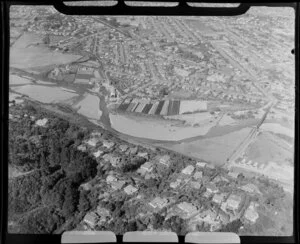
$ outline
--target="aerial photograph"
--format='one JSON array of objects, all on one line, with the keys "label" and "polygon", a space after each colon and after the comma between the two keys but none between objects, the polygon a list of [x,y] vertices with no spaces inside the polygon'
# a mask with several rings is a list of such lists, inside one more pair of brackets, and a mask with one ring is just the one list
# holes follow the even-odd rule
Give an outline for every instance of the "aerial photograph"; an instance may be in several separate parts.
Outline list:
[{"label": "aerial photograph", "polygon": [[235,16],[128,16],[66,15],[59,12],[52,6],[11,5],[10,10],[10,59],[9,82],[8,233],[39,234],[60,234],[66,231],[112,231],[119,236],[129,231],[171,231],[183,236],[190,232],[234,232],[241,236],[291,236],[293,232],[294,156],[295,82],[295,58],[291,51],[294,47],[295,16],[293,7],[251,7],[246,14]]}]

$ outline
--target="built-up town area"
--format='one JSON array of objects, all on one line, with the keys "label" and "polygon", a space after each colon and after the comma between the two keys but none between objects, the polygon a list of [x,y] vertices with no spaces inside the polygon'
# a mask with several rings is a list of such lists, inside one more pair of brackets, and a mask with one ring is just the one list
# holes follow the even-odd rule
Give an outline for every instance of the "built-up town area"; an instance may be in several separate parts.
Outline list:
[{"label": "built-up town area", "polygon": [[[237,232],[242,235],[255,234],[286,235],[292,231],[291,223],[286,223],[292,207],[283,206],[291,201],[293,188],[294,64],[292,52],[294,33],[292,9],[285,10],[280,14],[274,10],[253,8],[244,16],[222,17],[98,16],[72,16],[60,14],[52,7],[22,7],[11,8],[11,70],[10,91],[11,109],[26,100],[38,102],[44,107],[57,109],[56,104],[64,104],[99,127],[76,148],[95,157],[104,174],[81,184],[78,191],[97,192],[99,205],[86,213],[76,229],[94,230],[103,229],[115,220],[110,209],[106,208],[104,202],[116,202],[125,195],[130,206],[134,206],[135,218],[145,222],[156,214],[163,216],[165,221],[176,215],[184,220],[189,231],[196,231],[200,226],[207,231],[217,231],[239,219],[242,223]],[[19,54],[27,57],[30,47],[31,53],[35,50],[43,49],[38,58],[28,58],[26,65],[16,58]],[[124,157],[140,162],[140,166],[132,171],[124,171]],[[36,125],[46,128],[49,118],[31,119]],[[11,111],[10,120],[17,121],[19,117]],[[113,133],[113,137],[104,136],[106,130]],[[156,229],[152,224],[148,224],[146,230]],[[49,61],[52,55],[57,55],[57,59]],[[284,198],[276,197],[284,191]],[[207,152],[205,146],[213,145]],[[211,140],[202,144],[201,140]],[[217,148],[224,142],[222,149]]]}]

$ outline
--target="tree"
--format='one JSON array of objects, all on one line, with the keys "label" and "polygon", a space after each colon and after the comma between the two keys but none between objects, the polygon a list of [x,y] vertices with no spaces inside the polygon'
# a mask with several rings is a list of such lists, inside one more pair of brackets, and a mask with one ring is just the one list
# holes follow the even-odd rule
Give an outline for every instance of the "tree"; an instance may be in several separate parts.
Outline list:
[{"label": "tree", "polygon": [[154,213],[152,220],[152,224],[154,229],[158,229],[161,228],[164,222],[164,217],[157,213]]},{"label": "tree", "polygon": [[173,216],[167,220],[164,224],[164,228],[170,229],[174,232],[181,236],[186,235],[187,231],[186,226],[186,221],[181,218],[177,216]]},{"label": "tree", "polygon": [[88,211],[91,207],[91,205],[88,197],[89,191],[81,191],[80,194],[78,208],[79,212],[84,212],[84,213]]},{"label": "tree", "polygon": [[46,34],[43,39],[43,41],[42,39],[43,43],[47,45],[50,44],[50,38],[49,34]]},{"label": "tree", "polygon": [[161,96],[169,95],[168,94],[168,88],[166,87],[164,87],[160,89],[159,94]]},{"label": "tree", "polygon": [[72,182],[68,182],[68,183],[65,187],[65,192],[64,201],[62,207],[62,211],[63,215],[67,218],[72,216],[75,211],[77,210],[77,206],[79,201],[79,195],[78,186]]},{"label": "tree", "polygon": [[238,233],[239,230],[242,225],[242,223],[240,219],[236,220],[235,220],[227,224],[222,226],[219,230],[219,232],[229,232]]},{"label": "tree", "polygon": [[22,233],[29,234],[35,233],[36,234],[47,234],[52,233],[64,223],[64,219],[60,214],[56,212],[54,208],[50,206],[46,207],[38,208],[34,210],[23,216],[17,221],[21,228],[20,232]]}]

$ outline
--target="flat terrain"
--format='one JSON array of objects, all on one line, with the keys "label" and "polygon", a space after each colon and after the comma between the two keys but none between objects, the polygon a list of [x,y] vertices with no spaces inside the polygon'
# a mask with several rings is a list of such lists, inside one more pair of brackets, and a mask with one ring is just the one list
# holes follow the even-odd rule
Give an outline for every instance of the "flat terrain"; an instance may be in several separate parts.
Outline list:
[{"label": "flat terrain", "polygon": [[245,139],[249,132],[250,132],[251,128],[246,128],[224,135],[211,138],[206,138],[201,140],[197,140],[193,142],[182,143],[170,146],[164,146],[180,153],[187,155],[203,159],[213,163],[217,165],[221,165],[226,162],[226,160],[230,155],[235,148]]},{"label": "flat terrain", "polygon": [[194,127],[190,126],[186,126],[182,124],[184,122],[176,121],[170,121],[159,119],[153,119],[134,116],[128,116],[117,114],[111,114],[109,115],[112,126],[112,128],[122,133],[127,134],[131,136],[144,138],[149,139],[158,140],[173,141],[177,141],[181,140],[195,136],[202,136],[206,134],[211,128],[215,124],[211,123],[200,126]]},{"label": "flat terrain", "polygon": [[24,33],[15,43],[10,50],[10,66],[16,68],[30,70],[35,67],[39,67],[42,63],[44,67],[45,66],[53,65],[66,64],[77,60],[82,57],[78,55],[64,54],[59,52],[53,51],[46,47],[42,43],[42,37],[36,34],[28,33]]},{"label": "flat terrain", "polygon": [[15,75],[10,75],[9,77],[9,81],[10,85],[17,85],[32,84],[32,81],[23,77],[22,77]]},{"label": "flat terrain", "polygon": [[102,113],[99,108],[100,99],[97,96],[89,94],[85,94],[84,98],[78,103],[76,104],[75,108],[78,109],[77,112],[87,117],[88,118],[99,120],[102,114]]},{"label": "flat terrain", "polygon": [[257,137],[257,138],[247,149],[245,153],[246,156],[253,161],[257,161],[259,163],[266,163],[270,161],[280,162],[284,162],[288,160],[289,158],[292,159],[293,155],[293,149],[288,147],[284,142],[277,137],[274,136],[270,133],[266,132],[261,134]]},{"label": "flat terrain", "polygon": [[62,102],[69,99],[78,96],[74,93],[68,92],[58,87],[45,86],[39,85],[25,85],[23,86],[17,87],[13,87],[12,90],[19,93],[26,95],[33,99],[43,103],[55,103]]}]

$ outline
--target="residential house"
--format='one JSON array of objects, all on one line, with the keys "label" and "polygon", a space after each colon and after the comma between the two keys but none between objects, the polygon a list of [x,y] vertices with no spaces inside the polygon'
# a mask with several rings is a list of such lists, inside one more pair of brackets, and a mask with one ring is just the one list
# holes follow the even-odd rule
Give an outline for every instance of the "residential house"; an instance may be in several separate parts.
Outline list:
[{"label": "residential house", "polygon": [[85,216],[83,220],[83,222],[89,226],[89,227],[93,228],[95,227],[98,220],[98,217],[96,213],[94,212],[88,212]]},{"label": "residential house", "polygon": [[121,180],[119,181],[113,181],[111,182],[111,186],[114,190],[118,190],[122,189],[122,188],[125,184],[126,182]]},{"label": "residential house", "polygon": [[87,144],[92,147],[95,147],[97,144],[99,140],[100,139],[94,138],[90,138],[87,142],[86,140],[86,144]]},{"label": "residential house", "polygon": [[83,190],[87,191],[91,190],[92,186],[90,183],[91,182],[87,182],[80,185],[80,186]]},{"label": "residential house", "polygon": [[106,182],[109,183],[114,182],[112,181],[117,181],[118,180],[115,176],[111,175],[108,175],[106,179]]},{"label": "residential house", "polygon": [[160,209],[164,207],[168,204],[168,200],[165,198],[155,197],[157,198],[155,198],[148,204],[154,208],[160,208]]},{"label": "residential house", "polygon": [[142,158],[148,159],[148,153],[146,152],[140,152],[136,155],[139,157],[143,157]]},{"label": "residential house", "polygon": [[203,172],[202,171],[198,171],[194,173],[196,174],[193,175],[193,177],[195,180],[199,180],[202,179],[203,175]]},{"label": "residential house", "polygon": [[232,210],[234,213],[238,211],[240,204],[242,200],[241,196],[233,194],[231,194],[227,200],[226,202],[227,204],[227,209]]},{"label": "residential house", "polygon": [[99,150],[95,152],[94,151],[93,155],[96,159],[97,158],[101,156],[101,154],[102,156],[104,152],[100,150]]},{"label": "residential house", "polygon": [[156,174],[150,173],[146,173],[145,178],[146,180],[153,179],[151,178],[155,179],[156,178]]},{"label": "residential house", "polygon": [[103,208],[100,206],[98,206],[96,210],[96,212],[100,219],[99,218],[98,224],[102,224],[104,223],[111,218],[111,215],[108,209],[104,208]]},{"label": "residential house", "polygon": [[185,167],[181,172],[186,175],[191,175],[192,174],[194,170],[194,166],[193,165],[189,165]]},{"label": "residential house", "polygon": [[244,217],[247,221],[253,224],[256,222],[259,217],[259,215],[255,209],[255,207],[253,203],[253,201],[249,206],[245,212]]},{"label": "residential house", "polygon": [[224,200],[225,196],[224,194],[215,194],[212,199],[212,201],[220,205]]},{"label": "residential house", "polygon": [[182,202],[178,204],[177,207],[184,212],[190,216],[191,215],[197,212],[197,207],[195,206],[191,203],[186,202]]},{"label": "residential house", "polygon": [[119,147],[120,151],[122,152],[126,152],[128,148],[128,146],[124,144],[121,144]]},{"label": "residential house", "polygon": [[121,161],[121,157],[115,156],[111,154],[105,154],[103,157],[103,158],[106,162],[110,162],[112,166],[117,167],[118,165]]},{"label": "residential house", "polygon": [[103,135],[101,133],[97,131],[93,131],[91,134],[92,137],[100,137]]},{"label": "residential house", "polygon": [[47,123],[48,123],[48,119],[46,118],[42,119],[39,119],[34,123],[38,126],[46,127]]},{"label": "residential house", "polygon": [[110,195],[111,194],[107,191],[103,193],[100,193],[98,196],[99,201],[100,200],[107,199]]},{"label": "residential house", "polygon": [[222,202],[221,205],[220,209],[224,211],[225,212],[227,212],[227,203],[226,202]]},{"label": "residential house", "polygon": [[170,163],[170,156],[168,155],[163,155],[165,156],[161,156],[158,158],[158,162],[163,165],[167,167],[169,167]]},{"label": "residential house", "polygon": [[131,185],[129,185],[124,188],[125,193],[129,195],[133,194],[138,191],[138,189]]},{"label": "residential house", "polygon": [[32,136],[28,138],[30,142],[31,142],[37,146],[40,146],[41,145],[41,141],[42,137],[41,135],[34,135],[36,136]]},{"label": "residential house", "polygon": [[202,178],[202,182],[205,183],[211,182],[210,181],[210,177],[206,175],[205,174]]},{"label": "residential house", "polygon": [[178,178],[175,182],[171,182],[170,185],[171,188],[175,189],[181,184],[181,180],[179,179]]},{"label": "residential house", "polygon": [[206,168],[213,169],[215,169],[215,166],[212,164],[206,164]]},{"label": "residential house", "polygon": [[219,190],[218,189],[214,184],[208,183],[206,186],[207,193],[208,192],[212,194],[217,193]]},{"label": "residential house", "polygon": [[129,147],[128,153],[132,155],[138,154],[137,153],[138,151],[138,147],[131,147],[130,149]]},{"label": "residential house", "polygon": [[81,144],[82,145],[80,145],[76,148],[80,151],[84,152],[88,149],[87,148],[86,146]]},{"label": "residential house", "polygon": [[224,224],[228,223],[230,220],[230,216],[224,212],[223,211],[219,211],[217,218],[217,220],[222,222]]},{"label": "residential house", "polygon": [[147,172],[151,172],[153,169],[153,163],[149,161],[147,162],[142,165],[141,164],[141,168]]},{"label": "residential house", "polygon": [[201,168],[205,168],[207,164],[206,162],[198,162],[197,161],[196,166]]},{"label": "residential house", "polygon": [[251,183],[248,184],[241,187],[239,188],[247,192],[252,193],[261,193],[256,185],[255,185]]},{"label": "residential house", "polygon": [[196,181],[192,181],[191,180],[190,185],[193,189],[200,189],[201,187],[201,183],[200,183]]},{"label": "residential house", "polygon": [[232,171],[228,173],[228,177],[229,176],[236,179],[238,178],[239,174],[238,172],[234,172]]},{"label": "residential house", "polygon": [[206,210],[202,212],[199,214],[200,216],[203,220],[204,221],[210,223],[214,223],[217,216],[216,212],[211,209],[207,209],[209,210]]},{"label": "residential house", "polygon": [[102,142],[102,146],[108,149],[112,149],[110,148],[114,147],[115,143],[114,142],[110,142],[110,141],[105,140]]}]

